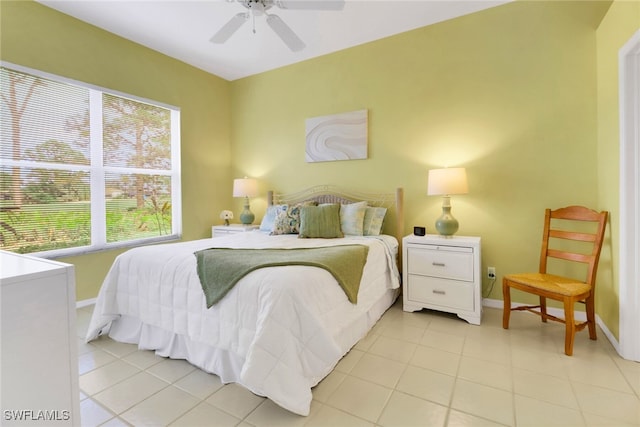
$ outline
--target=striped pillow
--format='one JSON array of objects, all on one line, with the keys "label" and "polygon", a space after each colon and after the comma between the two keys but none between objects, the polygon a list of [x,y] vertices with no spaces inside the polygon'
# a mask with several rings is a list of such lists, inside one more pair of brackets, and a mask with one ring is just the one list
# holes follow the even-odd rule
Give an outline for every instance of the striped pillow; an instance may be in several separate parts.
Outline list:
[{"label": "striped pillow", "polygon": [[342,231],[345,235],[355,235],[362,236],[363,232],[365,212],[367,207],[367,201],[348,204],[342,204],[340,210],[340,220]]},{"label": "striped pillow", "polygon": [[381,234],[384,220],[386,213],[387,209],[382,207],[367,207],[365,213],[364,221],[363,232],[365,236],[376,236]]}]

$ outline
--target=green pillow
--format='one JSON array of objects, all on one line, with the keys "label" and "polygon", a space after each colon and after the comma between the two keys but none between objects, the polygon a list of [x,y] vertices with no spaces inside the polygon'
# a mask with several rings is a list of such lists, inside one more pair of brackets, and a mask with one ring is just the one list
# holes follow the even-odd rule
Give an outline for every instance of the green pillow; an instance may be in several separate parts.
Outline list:
[{"label": "green pillow", "polygon": [[336,204],[323,204],[319,206],[303,206],[300,210],[300,221],[299,238],[339,238],[344,236],[341,230],[340,221],[340,205]]}]

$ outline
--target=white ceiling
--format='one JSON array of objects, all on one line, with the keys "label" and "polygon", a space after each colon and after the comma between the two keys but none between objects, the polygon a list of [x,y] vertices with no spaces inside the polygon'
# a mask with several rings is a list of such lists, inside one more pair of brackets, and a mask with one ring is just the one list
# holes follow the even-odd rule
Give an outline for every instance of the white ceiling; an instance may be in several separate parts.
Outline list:
[{"label": "white ceiling", "polygon": [[306,48],[298,52],[291,52],[266,23],[263,16],[255,19],[255,35],[252,22],[247,22],[224,44],[215,44],[208,41],[230,18],[246,9],[238,3],[224,0],[71,0],[37,0],[42,4],[228,80],[234,80],[329,53],[506,3],[511,0],[347,0],[344,9],[339,11],[285,10],[273,7],[270,12],[279,16],[306,43]]}]

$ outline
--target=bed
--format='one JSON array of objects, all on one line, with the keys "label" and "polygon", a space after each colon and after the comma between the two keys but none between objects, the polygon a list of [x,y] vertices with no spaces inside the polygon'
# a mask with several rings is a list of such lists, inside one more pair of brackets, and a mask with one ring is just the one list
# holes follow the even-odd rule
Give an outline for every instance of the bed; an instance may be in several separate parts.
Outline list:
[{"label": "bed", "polygon": [[[367,333],[398,296],[400,284],[398,266],[403,225],[402,188],[393,193],[371,194],[347,192],[331,186],[317,186],[294,194],[268,193],[268,208],[259,230],[200,240],[135,248],[118,256],[106,277],[98,295],[86,338],[87,343],[107,333],[115,341],[136,344],[142,349],[153,350],[160,356],[185,360],[205,371],[218,375],[223,383],[238,383],[258,395],[266,397],[293,413],[305,416],[309,414],[313,387],[329,374],[342,357]],[[347,246],[366,248],[366,258],[361,273],[356,301],[351,301],[333,270],[308,264],[267,266],[246,272],[217,302],[211,304],[203,289],[202,262],[198,254],[219,251],[287,251],[298,248],[330,251],[339,246],[344,250]],[[342,237],[318,237],[313,215],[333,209],[339,206]],[[359,232],[361,205],[365,205],[366,222],[362,219],[362,235],[350,232]],[[298,224],[292,224],[291,217],[296,207],[299,211]],[[285,228],[294,225],[299,226],[296,234]]]}]

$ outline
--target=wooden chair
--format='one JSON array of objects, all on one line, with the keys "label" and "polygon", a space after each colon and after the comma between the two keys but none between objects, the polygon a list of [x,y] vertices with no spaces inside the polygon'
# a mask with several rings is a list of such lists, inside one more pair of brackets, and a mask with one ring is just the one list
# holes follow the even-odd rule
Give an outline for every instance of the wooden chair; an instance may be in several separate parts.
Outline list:
[{"label": "wooden chair", "polygon": [[[594,303],[596,274],[608,216],[608,211],[599,212],[580,206],[571,206],[555,210],[546,209],[539,267],[539,273],[507,274],[503,279],[503,297],[504,301],[503,328],[509,329],[510,311],[515,310],[526,310],[541,316],[543,323],[548,319],[565,324],[565,354],[572,356],[575,333],[588,326],[590,339],[596,340],[595,309]],[[548,258],[556,258],[562,260],[587,264],[587,273],[584,281],[570,277],[547,274]],[[533,306],[527,305],[511,307],[511,288],[537,295],[539,295],[540,305]],[[563,302],[564,308],[564,320],[547,313],[546,297]],[[586,322],[575,324],[574,308],[576,301],[586,304]],[[577,221],[597,223],[596,234],[580,231],[569,225]],[[563,241],[573,241],[574,243],[560,243]],[[589,245],[589,250],[584,249],[585,244]]]}]

